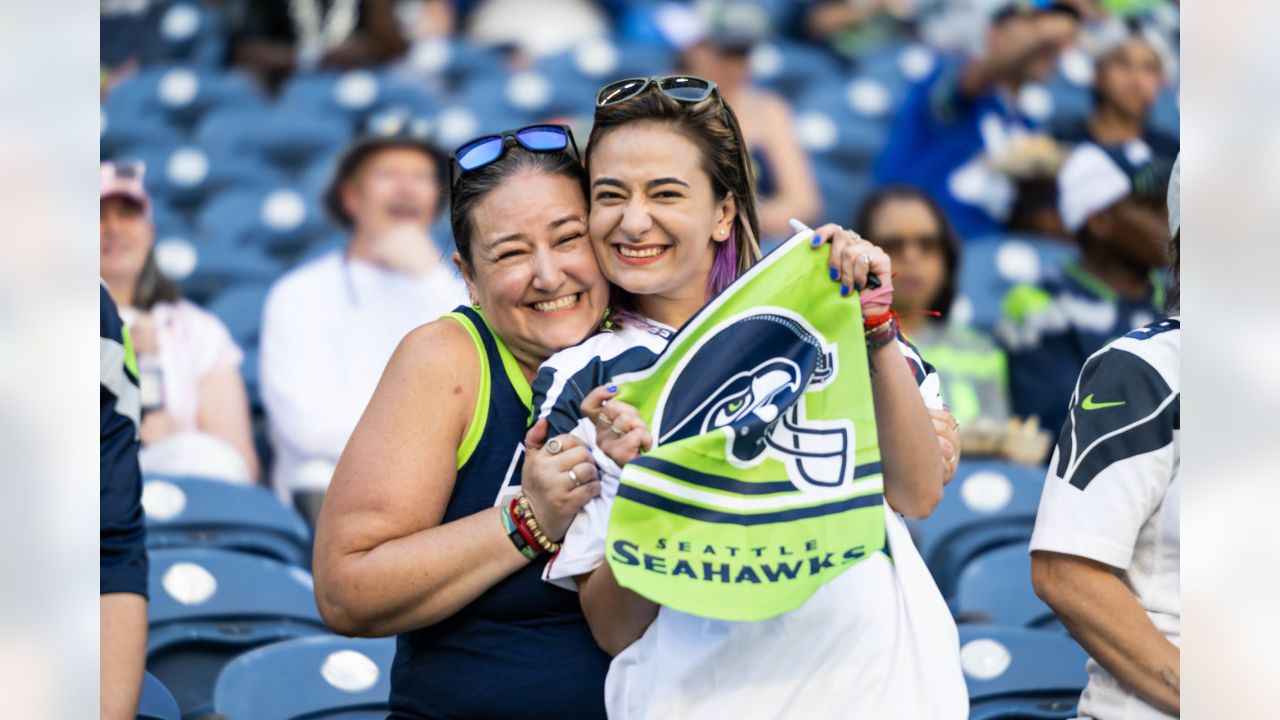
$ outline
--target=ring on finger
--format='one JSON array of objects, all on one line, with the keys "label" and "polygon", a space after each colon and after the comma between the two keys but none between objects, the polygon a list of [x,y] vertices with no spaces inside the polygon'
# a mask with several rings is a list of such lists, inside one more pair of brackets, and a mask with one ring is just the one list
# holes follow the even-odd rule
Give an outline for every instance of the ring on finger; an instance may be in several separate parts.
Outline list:
[{"label": "ring on finger", "polygon": [[568,472],[569,477],[574,486],[577,487],[581,485],[581,482],[577,476],[575,470],[571,469]]},{"label": "ring on finger", "polygon": [[869,267],[871,263],[871,256],[869,252],[864,252],[861,256],[865,264]]},{"label": "ring on finger", "polygon": [[603,427],[612,425],[613,421],[609,418],[606,415],[602,410],[597,417],[599,424]]},{"label": "ring on finger", "polygon": [[620,437],[626,434],[626,431],[621,430],[614,425],[612,423],[609,428],[610,430],[615,436]]},{"label": "ring on finger", "polygon": [[563,447],[561,440],[558,438],[553,438],[546,443],[546,450],[551,455],[557,455],[562,451]]}]

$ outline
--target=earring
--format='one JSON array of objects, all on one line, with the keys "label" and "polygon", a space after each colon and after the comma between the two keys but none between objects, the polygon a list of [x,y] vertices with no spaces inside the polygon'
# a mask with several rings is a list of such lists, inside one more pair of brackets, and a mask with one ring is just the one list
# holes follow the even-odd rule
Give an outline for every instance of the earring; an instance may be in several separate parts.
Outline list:
[{"label": "earring", "polygon": [[720,234],[722,237],[727,235],[727,230],[725,229],[721,229],[720,232]]}]

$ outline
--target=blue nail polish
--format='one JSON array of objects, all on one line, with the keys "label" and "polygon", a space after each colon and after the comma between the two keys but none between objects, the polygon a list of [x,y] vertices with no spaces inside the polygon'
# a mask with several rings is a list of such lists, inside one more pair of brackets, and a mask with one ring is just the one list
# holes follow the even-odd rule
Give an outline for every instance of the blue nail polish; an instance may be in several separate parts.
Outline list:
[{"label": "blue nail polish", "polygon": [[842,297],[846,297],[849,295],[850,289],[847,285],[842,284],[841,289],[841,293]]},{"label": "blue nail polish", "polygon": [[811,247],[817,247],[822,244],[822,240],[820,236],[814,235],[811,241]]},{"label": "blue nail polish", "polygon": [[859,292],[861,291],[861,283],[855,282],[854,287],[855,290]]},{"label": "blue nail polish", "polygon": [[830,277],[833,281],[838,279],[839,275],[838,271],[834,268],[830,268]]},{"label": "blue nail polish", "polygon": [[611,384],[606,387],[606,391],[611,393],[616,392],[617,392],[618,388],[615,384]]}]

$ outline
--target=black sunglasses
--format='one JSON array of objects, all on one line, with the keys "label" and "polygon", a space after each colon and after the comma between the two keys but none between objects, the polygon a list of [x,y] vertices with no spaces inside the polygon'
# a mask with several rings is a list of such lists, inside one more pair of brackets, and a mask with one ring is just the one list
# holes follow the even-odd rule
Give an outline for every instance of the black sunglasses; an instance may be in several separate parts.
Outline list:
[{"label": "black sunglasses", "polygon": [[713,96],[720,98],[716,83],[699,77],[683,75],[669,75],[624,79],[605,86],[597,93],[596,107],[603,107],[626,101],[640,95],[651,86],[655,86],[668,97],[683,103],[693,104],[701,102]]},{"label": "black sunglasses", "polygon": [[474,139],[463,144],[451,155],[451,187],[456,184],[460,170],[464,173],[490,165],[500,159],[512,144],[517,143],[529,151],[542,152],[569,151],[577,162],[581,160],[571,129],[566,125],[553,125],[542,124],[528,126]]}]

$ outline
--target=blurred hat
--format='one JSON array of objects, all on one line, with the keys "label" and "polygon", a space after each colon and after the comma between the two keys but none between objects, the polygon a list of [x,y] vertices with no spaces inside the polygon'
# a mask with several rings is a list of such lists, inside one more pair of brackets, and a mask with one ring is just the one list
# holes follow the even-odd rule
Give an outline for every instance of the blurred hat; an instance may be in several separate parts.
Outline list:
[{"label": "blurred hat", "polygon": [[1126,18],[1108,17],[1095,23],[1090,23],[1082,34],[1080,46],[1096,63],[1104,60],[1132,40],[1137,39],[1150,46],[1159,59],[1165,81],[1170,84],[1177,77],[1178,59],[1172,45],[1166,35],[1153,25],[1142,22],[1135,18]]},{"label": "blurred hat", "polygon": [[1180,229],[1180,152],[1174,162],[1169,183],[1167,202],[1170,233],[1171,238],[1177,235]]},{"label": "blurred hat", "polygon": [[1001,23],[1014,17],[1028,15],[1043,12],[1058,12],[1067,14],[1078,20],[1082,18],[1080,11],[1074,4],[1060,0],[1007,0],[1003,2],[996,2],[992,7],[990,21],[993,25]]},{"label": "blurred hat", "polygon": [[447,183],[448,158],[433,142],[432,124],[424,118],[417,117],[410,110],[397,108],[370,116],[355,139],[350,142],[337,160],[332,177],[322,197],[323,206],[333,221],[348,230],[352,229],[353,221],[343,206],[341,198],[341,185],[354,174],[368,157],[377,151],[390,148],[407,148],[420,150],[434,161],[437,182],[443,190]]},{"label": "blurred hat", "polygon": [[1164,197],[1169,181],[1172,163],[1155,157],[1145,142],[1137,140],[1109,150],[1092,143],[1081,143],[1068,155],[1058,175],[1058,205],[1061,218],[1068,232],[1077,233],[1089,218],[1129,196],[1152,197]]},{"label": "blurred hat", "polygon": [[657,7],[654,13],[654,21],[664,40],[679,52],[703,41],[720,49],[746,51],[770,34],[770,19],[764,8],[753,2],[728,2],[724,0],[703,0],[691,6],[681,3],[664,3]]},{"label": "blurred hat", "polygon": [[100,200],[110,197],[124,197],[139,205],[150,218],[151,202],[143,183],[145,172],[145,165],[140,162],[103,162],[100,167]]}]

